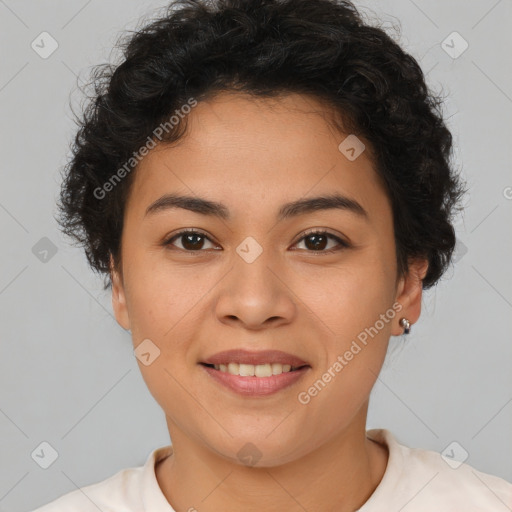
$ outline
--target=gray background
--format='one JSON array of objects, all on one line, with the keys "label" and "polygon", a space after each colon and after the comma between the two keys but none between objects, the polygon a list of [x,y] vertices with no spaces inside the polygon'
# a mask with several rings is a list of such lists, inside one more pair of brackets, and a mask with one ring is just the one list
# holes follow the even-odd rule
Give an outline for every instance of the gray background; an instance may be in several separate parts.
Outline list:
[{"label": "gray background", "polygon": [[[1,67],[0,72],[1,144],[0,224],[1,228],[0,277],[1,352],[0,373],[0,510],[27,511],[77,488],[102,480],[124,468],[143,464],[150,451],[169,442],[163,413],[145,387],[132,352],[130,336],[113,319],[109,292],[103,292],[101,280],[88,269],[84,254],[61,236],[53,218],[59,187],[59,170],[66,160],[74,126],[67,103],[78,105],[77,74],[82,82],[89,66],[109,60],[114,43],[120,30],[135,27],[139,18],[165,3],[154,1],[0,0]],[[457,261],[440,284],[424,295],[422,316],[408,338],[393,338],[390,353],[372,395],[368,428],[389,428],[404,445],[442,451],[455,440],[470,454],[467,462],[479,470],[512,480],[512,375],[510,371],[512,319],[512,246],[510,232],[512,217],[511,133],[512,95],[511,83],[512,7],[510,0],[449,1],[388,0],[357,2],[370,18],[381,17],[388,29],[399,20],[402,27],[401,44],[420,61],[431,87],[449,95],[444,111],[455,140],[455,157],[470,187],[465,215],[457,219]],[[58,459],[45,471],[30,456],[43,440],[58,450]],[[42,31],[48,31],[60,46],[51,56],[44,60],[30,46]],[[467,50],[455,59],[445,52],[441,43],[455,30],[470,44]],[[36,256],[43,237],[50,239],[58,251],[45,262]],[[450,43],[458,52],[461,42]]]}]

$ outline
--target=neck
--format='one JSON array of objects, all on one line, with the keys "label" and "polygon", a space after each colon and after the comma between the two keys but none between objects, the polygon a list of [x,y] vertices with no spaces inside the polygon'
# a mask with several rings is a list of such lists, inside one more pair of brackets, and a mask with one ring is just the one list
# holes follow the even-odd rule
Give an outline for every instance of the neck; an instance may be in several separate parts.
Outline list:
[{"label": "neck", "polygon": [[244,466],[223,457],[192,440],[168,421],[173,445],[173,454],[156,466],[157,480],[167,500],[178,511],[199,510],[203,512],[267,511],[287,510],[305,512],[335,510],[339,512],[352,512],[358,509],[367,501],[382,479],[387,465],[388,455],[386,448],[366,438],[366,429],[356,424],[341,432],[322,446],[302,457],[286,464],[270,467],[256,467]]}]

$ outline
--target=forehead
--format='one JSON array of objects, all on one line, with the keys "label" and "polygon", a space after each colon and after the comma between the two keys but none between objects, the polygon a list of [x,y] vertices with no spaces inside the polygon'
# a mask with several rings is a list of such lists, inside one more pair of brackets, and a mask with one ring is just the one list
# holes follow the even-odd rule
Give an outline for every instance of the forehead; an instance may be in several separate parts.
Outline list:
[{"label": "forehead", "polygon": [[[198,103],[187,116],[187,129],[185,135],[178,141],[169,145],[160,144],[147,155],[137,167],[129,201],[140,217],[148,205],[165,192],[179,192],[211,198],[231,205],[234,210],[246,211],[263,199],[276,204],[306,196],[330,193],[336,191],[352,197],[370,209],[382,210],[389,206],[382,181],[375,170],[369,144],[361,139],[347,139],[350,134],[340,132],[331,124],[332,113],[326,105],[308,96],[291,94],[277,98],[256,98],[236,93],[221,93],[210,100]],[[359,151],[365,149],[354,159],[347,158],[343,144],[347,140]]]}]

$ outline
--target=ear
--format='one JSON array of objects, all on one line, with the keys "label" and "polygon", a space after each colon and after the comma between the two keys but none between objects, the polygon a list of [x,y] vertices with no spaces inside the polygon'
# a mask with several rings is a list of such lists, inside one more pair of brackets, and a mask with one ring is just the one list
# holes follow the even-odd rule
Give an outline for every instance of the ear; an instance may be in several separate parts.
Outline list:
[{"label": "ear", "polygon": [[401,318],[405,318],[412,324],[416,323],[420,316],[421,311],[422,287],[422,281],[426,274],[428,269],[428,260],[421,258],[409,259],[409,268],[406,274],[399,279],[397,290],[396,301],[402,305],[401,311],[396,315],[391,335],[398,336],[403,334],[404,329],[399,323]]},{"label": "ear", "polygon": [[126,330],[129,330],[131,326],[126,303],[126,298],[123,280],[123,276],[115,269],[112,255],[110,255],[110,274],[112,282],[112,305],[116,319],[119,325]]}]

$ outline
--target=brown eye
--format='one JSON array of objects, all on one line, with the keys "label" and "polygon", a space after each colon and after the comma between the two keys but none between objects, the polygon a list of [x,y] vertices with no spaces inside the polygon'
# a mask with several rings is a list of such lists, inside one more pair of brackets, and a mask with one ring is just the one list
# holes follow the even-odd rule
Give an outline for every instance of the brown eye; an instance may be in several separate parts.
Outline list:
[{"label": "brown eye", "polygon": [[[348,248],[349,244],[340,238],[325,231],[315,231],[308,233],[299,240],[298,244],[303,242],[307,251],[312,252],[330,252],[341,249],[336,249],[337,245],[343,248]],[[337,243],[328,247],[330,239]]]},{"label": "brown eye", "polygon": [[314,250],[323,250],[327,246],[329,237],[325,235],[321,234],[312,234],[304,238],[305,242],[305,246],[309,249]]},{"label": "brown eye", "polygon": [[199,250],[203,248],[204,242],[204,237],[194,233],[189,234],[181,235],[182,246],[188,250]]},{"label": "brown eye", "polygon": [[[195,251],[200,251],[205,249],[205,245],[208,243],[212,244],[212,247],[206,247],[207,248],[213,248],[215,247],[209,238],[204,234],[197,231],[190,230],[186,231],[183,231],[175,235],[164,243],[165,246],[175,246],[179,249],[190,252]],[[179,242],[180,245],[175,244],[175,242]]]}]

